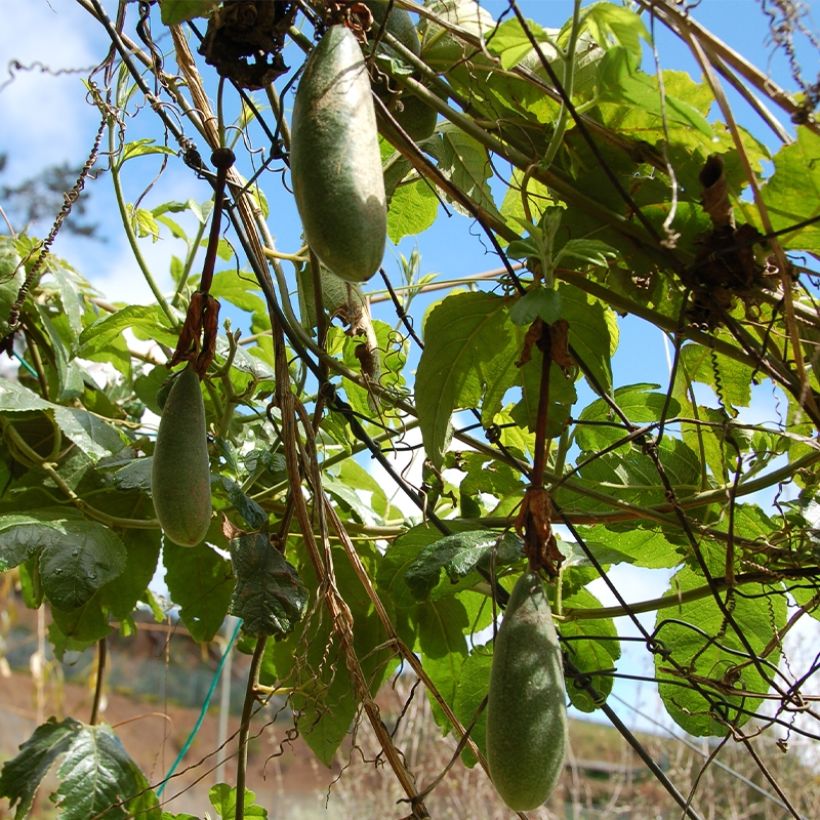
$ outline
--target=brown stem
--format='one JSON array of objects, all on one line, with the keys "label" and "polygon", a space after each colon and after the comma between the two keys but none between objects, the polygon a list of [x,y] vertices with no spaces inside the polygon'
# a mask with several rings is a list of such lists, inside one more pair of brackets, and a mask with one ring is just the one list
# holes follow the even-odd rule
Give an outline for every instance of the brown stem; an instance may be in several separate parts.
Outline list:
[{"label": "brown stem", "polygon": [[89,725],[94,725],[98,722],[100,705],[102,697],[103,684],[107,654],[107,646],[106,639],[102,638],[98,643],[98,651],[95,689]]},{"label": "brown stem", "polygon": [[[288,472],[292,485],[291,495],[294,514],[299,524],[307,552],[318,579],[317,591],[322,596],[344,657],[345,665],[354,689],[387,760],[413,807],[413,816],[428,817],[428,812],[416,789],[413,776],[407,769],[400,753],[394,744],[371,695],[369,685],[353,642],[353,615],[337,587],[324,514],[319,516],[321,530],[319,539],[314,535],[311,517],[301,485],[302,472],[309,470],[314,494],[318,498],[322,497],[321,477],[315,461],[315,445],[312,449],[314,464],[300,464],[299,451],[299,435],[296,423],[298,401],[291,389],[283,327],[272,314],[276,381],[276,401],[281,412],[282,438]],[[306,434],[311,429],[306,426]]]},{"label": "brown stem", "polygon": [[242,820],[244,816],[244,808],[248,739],[253,706],[255,699],[255,689],[258,679],[259,669],[267,640],[266,636],[260,636],[257,640],[250,666],[248,677],[239,733],[239,738],[236,785],[236,807],[235,820]]},{"label": "brown stem", "polygon": [[547,429],[549,417],[549,395],[550,366],[552,359],[550,329],[546,323],[542,323],[541,335],[537,345],[542,353],[542,360],[539,399],[535,434],[534,453],[534,459],[531,477],[531,485],[536,488],[542,488],[548,448]]},{"label": "brown stem", "polygon": [[200,292],[207,294],[211,287],[214,271],[221,228],[223,205],[228,172],[235,161],[235,156],[229,148],[219,148],[213,151],[211,160],[217,170],[214,197],[214,205],[208,243],[200,283]]}]

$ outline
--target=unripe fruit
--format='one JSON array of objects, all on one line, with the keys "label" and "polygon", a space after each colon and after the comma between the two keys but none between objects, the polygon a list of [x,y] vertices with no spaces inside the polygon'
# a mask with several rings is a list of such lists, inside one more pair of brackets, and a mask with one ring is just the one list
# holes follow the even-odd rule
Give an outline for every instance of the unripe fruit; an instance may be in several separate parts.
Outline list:
[{"label": "unripe fruit", "polygon": [[293,110],[290,160],[295,198],[308,244],[324,264],[338,276],[349,282],[365,282],[380,266],[384,253],[386,234],[386,202],[376,122],[369,80],[362,51],[353,33],[342,25],[334,25],[329,28],[308,59],[297,92]]},{"label": "unripe fruit", "polygon": [[152,492],[156,515],[167,538],[180,546],[194,546],[203,541],[210,524],[211,514],[210,475],[205,413],[199,377],[189,364],[175,379],[163,407],[153,459],[152,474]]},{"label": "unripe fruit", "polygon": [[[364,0],[365,5],[369,8],[373,16],[373,24],[369,33],[369,38],[374,38],[382,26],[394,37],[417,56],[420,54],[420,41],[414,24],[409,14],[406,10],[394,5],[388,16],[389,0]],[[385,17],[387,17],[387,21],[385,25]]]},{"label": "unripe fruit", "polygon": [[534,809],[546,801],[554,789],[564,765],[568,743],[565,687],[559,643],[543,583],[536,573],[527,572],[516,582],[495,640],[487,706],[486,749],[490,775],[500,796],[511,809],[521,811]]},{"label": "unripe fruit", "polygon": [[[438,115],[436,109],[430,106],[414,94],[404,90],[399,96],[398,105],[394,104],[392,97],[382,82],[374,85],[375,92],[390,110],[393,116],[402,128],[414,141],[419,142],[429,137],[434,131]],[[416,28],[408,12],[394,5],[388,16],[389,0],[365,0],[365,4],[372,12],[374,21],[368,36],[370,40],[375,39],[383,24],[385,30],[416,56],[420,55],[420,42]],[[389,126],[383,126],[382,131],[387,138],[391,139],[391,130]],[[382,41],[381,49],[390,52],[390,48]]]}]

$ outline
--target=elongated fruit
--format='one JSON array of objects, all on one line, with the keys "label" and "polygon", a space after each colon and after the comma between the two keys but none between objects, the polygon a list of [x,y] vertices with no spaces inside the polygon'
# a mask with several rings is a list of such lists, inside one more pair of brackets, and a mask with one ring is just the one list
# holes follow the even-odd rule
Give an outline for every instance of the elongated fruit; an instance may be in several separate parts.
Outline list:
[{"label": "elongated fruit", "polygon": [[547,597],[541,580],[535,573],[527,572],[516,582],[495,640],[487,708],[487,757],[490,775],[499,794],[511,809],[519,811],[531,810],[541,805],[553,791],[563,768],[568,744],[565,688],[560,648]]},{"label": "elongated fruit", "polygon": [[156,515],[165,534],[171,541],[182,546],[195,546],[203,540],[210,524],[211,512],[210,476],[204,404],[197,372],[189,365],[174,381],[163,408],[153,459],[152,478],[152,492]]},{"label": "elongated fruit", "polygon": [[386,231],[386,203],[375,115],[364,58],[356,37],[345,26],[335,25],[330,27],[309,57],[297,91],[293,110],[290,160],[295,198],[308,243],[322,262],[339,277],[351,282],[363,282],[370,278],[380,265],[384,254]]}]

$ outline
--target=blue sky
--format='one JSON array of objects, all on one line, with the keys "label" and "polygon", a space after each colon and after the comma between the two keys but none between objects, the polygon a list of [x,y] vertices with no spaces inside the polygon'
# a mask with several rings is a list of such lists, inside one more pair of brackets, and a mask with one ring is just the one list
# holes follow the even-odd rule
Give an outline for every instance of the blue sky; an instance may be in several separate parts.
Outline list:
[{"label": "blue sky", "polygon": [[[3,0],[5,26],[0,29],[0,65],[16,60],[30,70],[11,69],[0,77],[0,152],[9,154],[5,183],[26,179],[46,166],[66,161],[77,166],[83,164],[99,120],[97,111],[86,102],[82,82],[88,68],[101,61],[108,47],[104,33],[73,0]],[[83,241],[63,234],[56,243],[55,252],[65,256],[109,298],[126,302],[150,301],[150,292],[140,277],[122,233],[108,179],[104,176],[99,184],[88,185],[91,212],[107,239],[105,243]],[[757,0],[702,0],[693,10],[694,17],[740,53],[765,70],[788,91],[795,87],[782,54],[774,51]],[[388,250],[384,266],[397,283],[397,253],[408,254],[414,246],[422,252],[422,272],[436,272],[449,279],[497,267],[497,259],[486,255],[467,218],[442,219],[427,233]],[[664,385],[669,373],[661,333],[638,320],[630,320],[622,326],[621,345],[614,362],[616,384],[653,380]],[[147,200],[154,205],[166,199],[209,199],[211,189],[173,161]],[[272,199],[272,230],[284,251],[295,251],[299,240],[298,226],[289,196],[280,203]],[[663,67],[687,70],[696,78],[700,74],[687,48],[658,24],[656,32]],[[559,27],[572,12],[569,0],[520,0],[522,11],[545,27]],[[660,573],[622,568],[617,582],[640,598],[652,597],[665,582]],[[158,243],[142,242],[143,253],[163,286],[167,288],[170,253],[182,253],[177,242],[165,238]],[[146,165],[134,165],[135,173],[126,178],[127,196],[133,200],[153,176]],[[749,413],[766,417],[772,404],[764,386]],[[775,141],[739,108],[742,121],[745,116],[753,132],[774,150]],[[645,691],[629,685],[619,692],[628,700],[651,698]],[[487,0],[483,5],[495,15],[507,7],[503,0]],[[814,56],[803,42],[799,52],[809,67]],[[117,4],[112,0],[102,3],[113,16]],[[145,134],[136,130],[129,132],[129,140]],[[442,294],[419,301],[420,308]]]}]

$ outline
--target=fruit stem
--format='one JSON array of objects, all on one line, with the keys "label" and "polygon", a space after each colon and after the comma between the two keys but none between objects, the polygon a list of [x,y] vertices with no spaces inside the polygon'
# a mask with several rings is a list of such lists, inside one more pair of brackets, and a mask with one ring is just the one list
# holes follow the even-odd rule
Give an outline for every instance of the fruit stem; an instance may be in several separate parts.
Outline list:
[{"label": "fruit stem", "polygon": [[209,293],[213,277],[222,222],[221,218],[224,204],[227,175],[235,160],[235,154],[228,148],[217,148],[212,154],[211,160],[217,170],[214,194],[214,205],[211,216],[211,228],[200,283],[199,291],[205,294]]},{"label": "fruit stem", "polygon": [[542,359],[539,400],[536,423],[534,449],[534,460],[531,475],[531,485],[535,488],[542,488],[547,457],[548,449],[547,428],[549,416],[549,391],[550,368],[552,359],[550,329],[548,324],[542,322],[541,333],[536,345],[542,354]]}]

